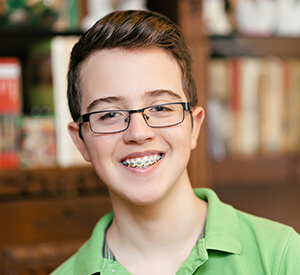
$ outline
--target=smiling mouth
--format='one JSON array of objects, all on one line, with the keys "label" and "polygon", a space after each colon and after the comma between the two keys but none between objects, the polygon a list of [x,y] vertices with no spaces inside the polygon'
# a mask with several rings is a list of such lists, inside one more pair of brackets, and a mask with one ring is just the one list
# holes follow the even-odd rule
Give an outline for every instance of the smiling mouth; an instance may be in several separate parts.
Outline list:
[{"label": "smiling mouth", "polygon": [[140,169],[144,169],[149,167],[160,161],[163,158],[163,154],[156,154],[148,156],[128,159],[122,161],[122,163],[123,165],[128,167]]}]

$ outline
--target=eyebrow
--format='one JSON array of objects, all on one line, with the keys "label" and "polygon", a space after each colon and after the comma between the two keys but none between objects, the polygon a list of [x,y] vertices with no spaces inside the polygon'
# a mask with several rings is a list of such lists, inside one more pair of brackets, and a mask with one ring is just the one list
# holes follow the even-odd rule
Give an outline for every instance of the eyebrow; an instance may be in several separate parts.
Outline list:
[{"label": "eyebrow", "polygon": [[[103,103],[112,103],[119,102],[125,99],[121,96],[111,96],[109,97],[99,98],[92,101],[87,107],[87,112],[91,112],[95,107],[100,105]],[[165,95],[170,96],[177,100],[182,100],[182,98],[177,94],[169,90],[159,89],[157,90],[149,91],[145,93],[145,97],[154,97],[167,96]]]},{"label": "eyebrow", "polygon": [[179,95],[175,93],[170,90],[158,89],[159,90],[155,90],[146,92],[145,96],[148,97],[152,97],[167,96],[165,95],[169,96],[173,97],[173,98],[178,100],[182,100],[181,96],[179,96]]},{"label": "eyebrow", "polygon": [[97,99],[92,101],[92,103],[90,103],[87,107],[87,112],[91,112],[95,107],[103,103],[109,103],[118,102],[122,100],[123,99],[124,99],[123,97],[119,96],[109,96],[111,97],[106,97]]}]

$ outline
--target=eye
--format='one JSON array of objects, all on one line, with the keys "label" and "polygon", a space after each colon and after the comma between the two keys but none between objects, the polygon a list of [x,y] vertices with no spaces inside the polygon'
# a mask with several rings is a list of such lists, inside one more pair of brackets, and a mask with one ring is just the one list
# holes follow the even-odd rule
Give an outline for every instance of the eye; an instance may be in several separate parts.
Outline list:
[{"label": "eye", "polygon": [[152,107],[150,111],[153,112],[167,112],[172,111],[172,107],[171,109],[170,106],[166,105],[156,105],[158,106],[154,106],[153,109]]},{"label": "eye", "polygon": [[122,113],[118,112],[108,112],[106,113],[105,113],[101,115],[100,115],[98,119],[103,121],[105,120],[109,120],[115,118],[116,118],[122,115]]}]

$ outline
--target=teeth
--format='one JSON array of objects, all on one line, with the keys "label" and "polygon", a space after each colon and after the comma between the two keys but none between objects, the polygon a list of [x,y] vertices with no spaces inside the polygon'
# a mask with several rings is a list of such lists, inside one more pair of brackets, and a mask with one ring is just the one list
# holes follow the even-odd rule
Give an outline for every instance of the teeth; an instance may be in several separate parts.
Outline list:
[{"label": "teeth", "polygon": [[162,159],[162,155],[154,154],[156,155],[147,156],[141,157],[143,158],[127,159],[122,162],[122,164],[129,167],[141,169],[149,167],[155,163]]}]

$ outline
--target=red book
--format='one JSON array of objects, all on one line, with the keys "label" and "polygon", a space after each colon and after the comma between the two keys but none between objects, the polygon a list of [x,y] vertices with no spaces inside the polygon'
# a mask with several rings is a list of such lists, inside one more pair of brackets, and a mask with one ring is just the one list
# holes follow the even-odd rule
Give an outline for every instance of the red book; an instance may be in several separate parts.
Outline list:
[{"label": "red book", "polygon": [[19,163],[18,128],[18,121],[20,114],[20,82],[21,70],[19,60],[16,58],[0,58],[0,170],[17,168]]},{"label": "red book", "polygon": [[240,93],[241,86],[240,79],[240,59],[238,58],[234,58],[236,59],[232,59],[231,64],[231,87],[232,95],[231,93],[232,103],[232,109],[235,116],[238,116],[239,113],[241,108]]}]

